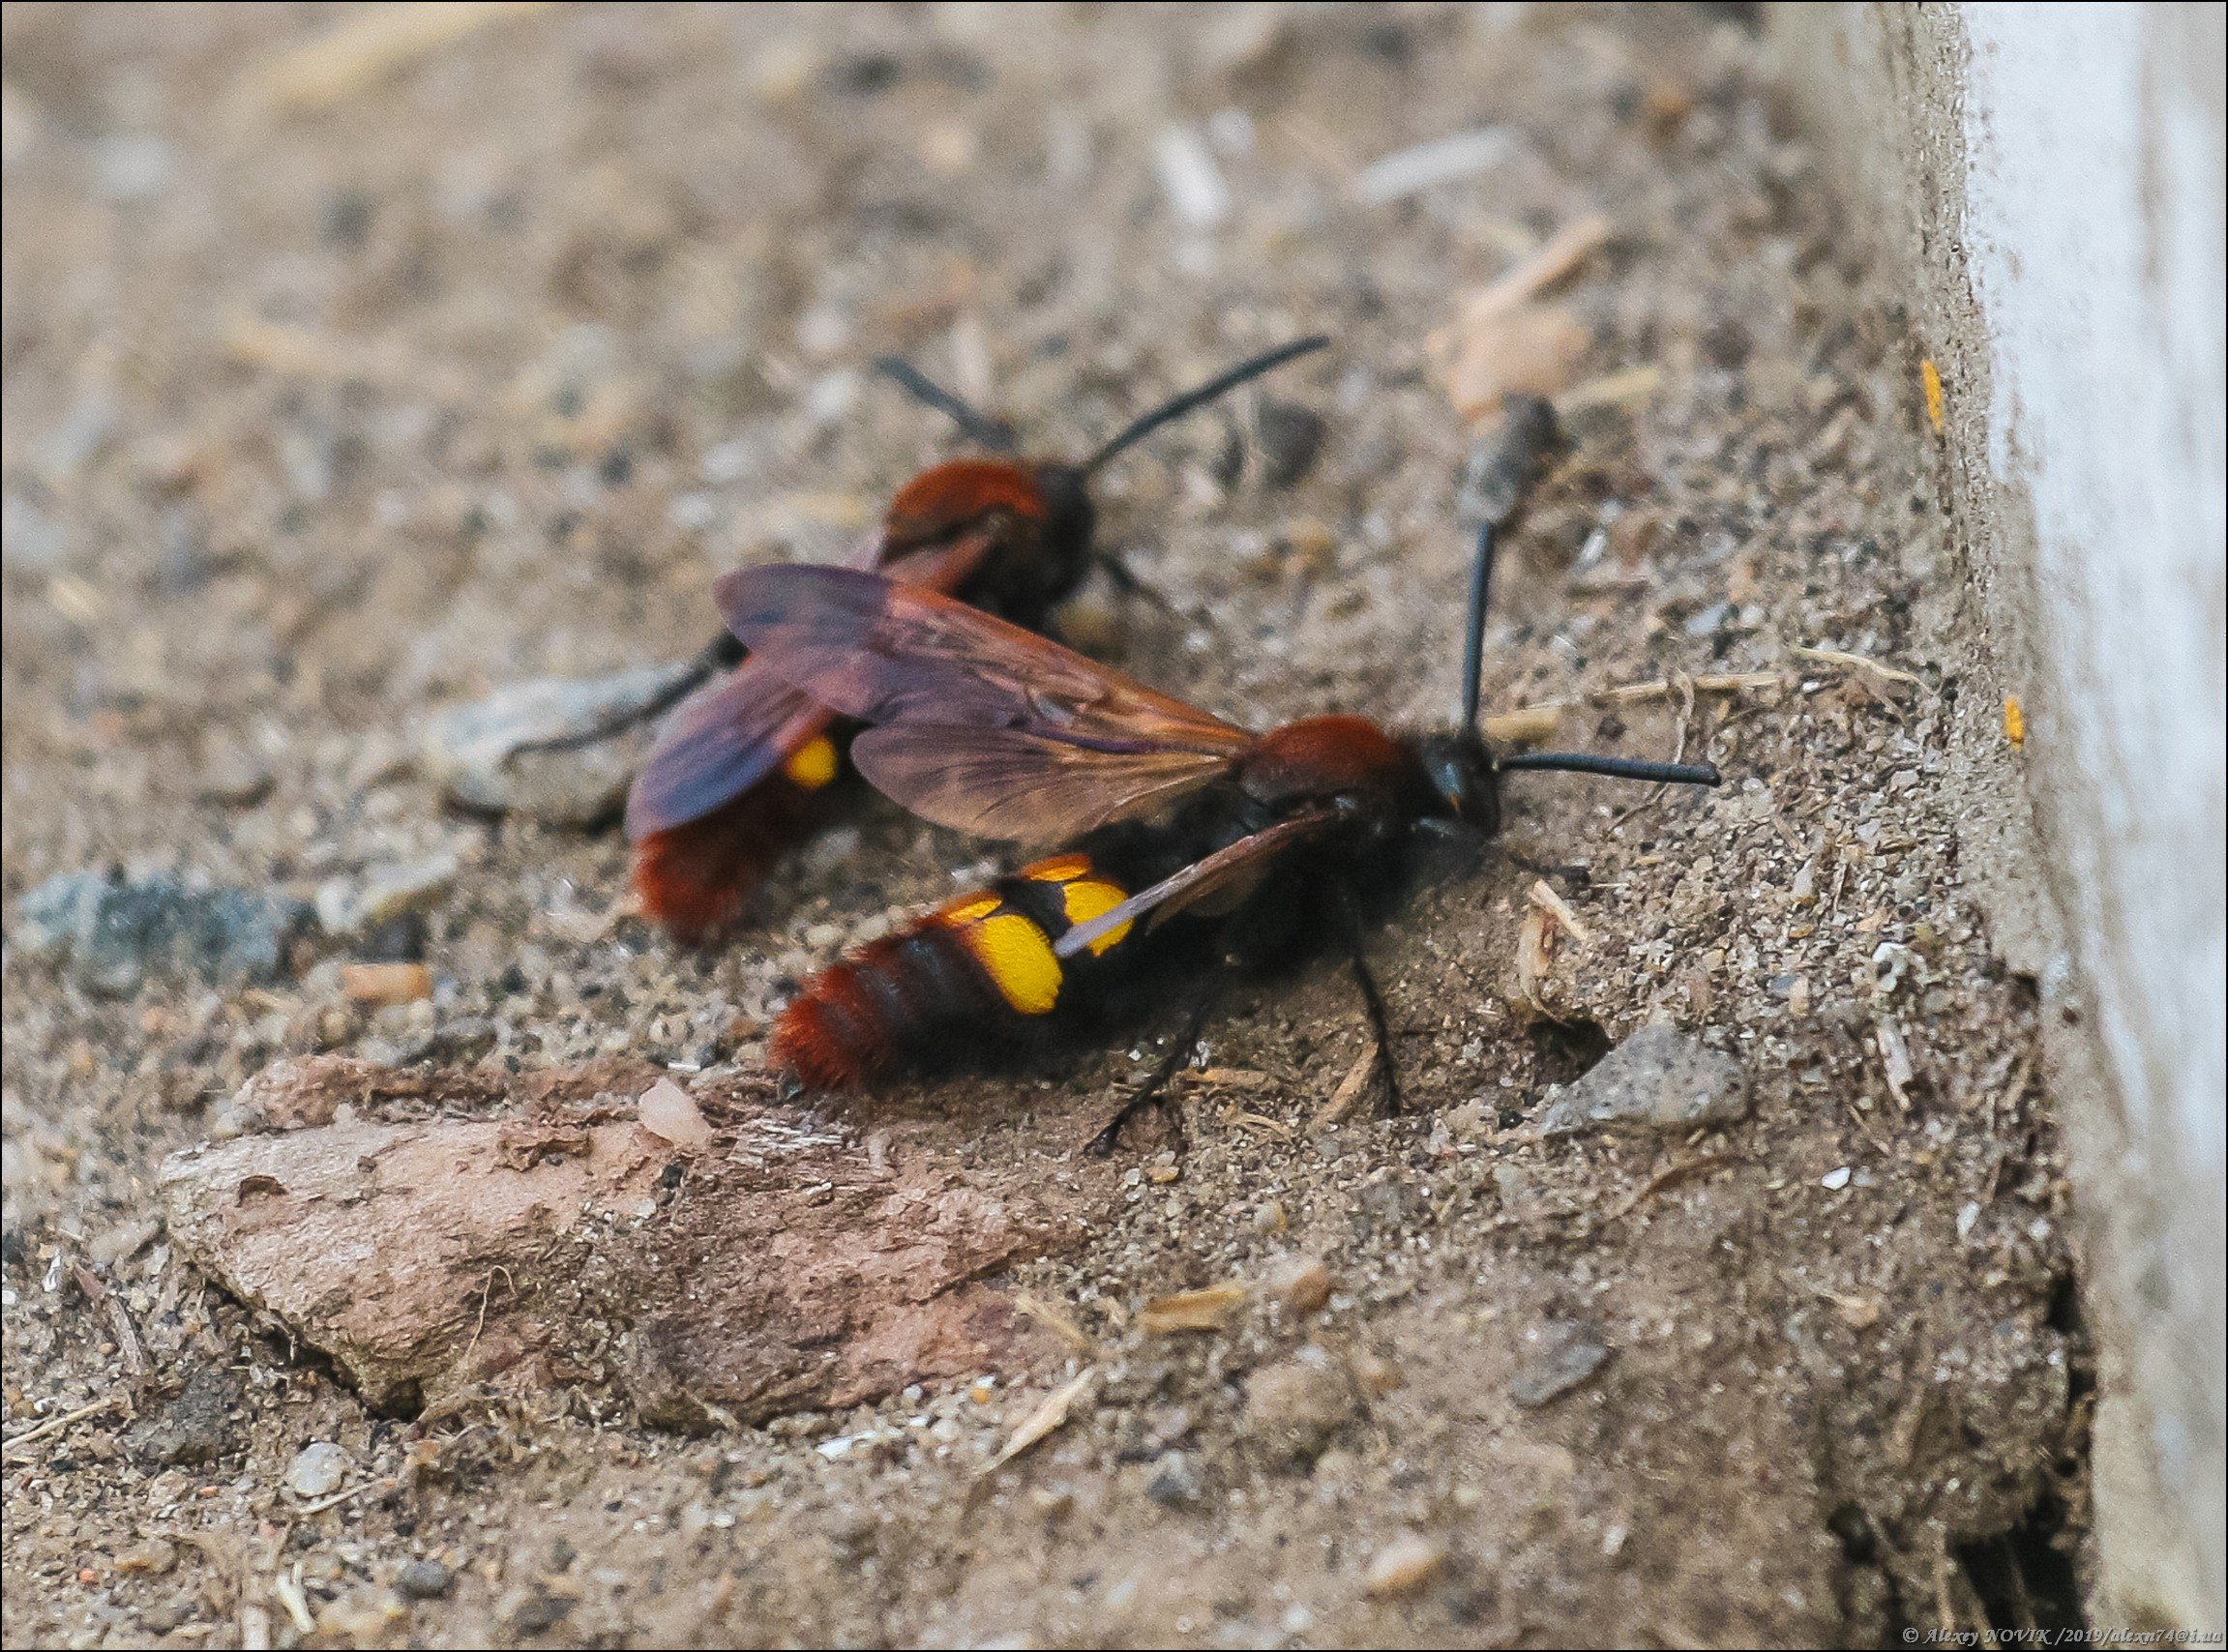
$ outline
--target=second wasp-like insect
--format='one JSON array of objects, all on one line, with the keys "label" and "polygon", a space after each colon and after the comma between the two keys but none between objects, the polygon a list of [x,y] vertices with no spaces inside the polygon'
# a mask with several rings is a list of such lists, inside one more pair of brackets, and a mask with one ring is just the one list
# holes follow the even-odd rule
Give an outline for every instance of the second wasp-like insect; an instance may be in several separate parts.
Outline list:
[{"label": "second wasp-like insect", "polygon": [[[730,632],[700,656],[695,679],[725,671],[675,708],[631,789],[626,813],[638,900],[645,912],[682,939],[698,940],[738,921],[752,894],[780,856],[834,816],[850,728],[798,689],[753,663]],[[1313,335],[1246,360],[1137,419],[1082,462],[1024,458],[1011,454],[1012,432],[898,361],[885,359],[880,368],[916,397],[945,412],[993,454],[938,463],[902,487],[851,565],[989,609],[1024,627],[1037,628],[1096,565],[1127,582],[1121,564],[1095,548],[1090,481],[1106,464],[1156,429],[1282,364],[1323,347],[1328,339]]]},{"label": "second wasp-like insect", "polygon": [[1254,734],[1027,632],[935,594],[856,571],[790,566],[739,573],[720,584],[723,613],[764,668],[866,727],[850,748],[859,772],[893,799],[935,823],[995,839],[1072,844],[862,948],[807,983],[781,1018],[770,1046],[773,1063],[811,1088],[856,1086],[909,1069],[973,1066],[1045,1035],[1116,1015],[1186,959],[1280,958],[1324,929],[1349,941],[1381,1045],[1388,1041],[1382,1004],[1360,956],[1359,918],[1395,880],[1406,845],[1420,832],[1499,833],[1501,783],[1515,770],[1565,770],[1654,783],[1718,784],[1715,768],[1582,753],[1496,754],[1476,727],[1478,687],[1494,542],[1491,524],[1481,532],[1470,595],[1462,724],[1441,733],[1400,735],[1359,717],[1322,714]]}]

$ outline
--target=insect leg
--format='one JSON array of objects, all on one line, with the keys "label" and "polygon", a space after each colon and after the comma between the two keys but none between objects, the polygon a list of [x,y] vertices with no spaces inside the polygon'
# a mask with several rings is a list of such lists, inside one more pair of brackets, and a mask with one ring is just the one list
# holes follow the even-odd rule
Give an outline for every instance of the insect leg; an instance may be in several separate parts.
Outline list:
[{"label": "insect leg", "polygon": [[1350,882],[1341,877],[1332,884],[1334,903],[1342,936],[1373,1029],[1386,1084],[1388,1111],[1398,1114],[1402,1109],[1402,1101],[1387,1012],[1379,986],[1367,961],[1359,905]]},{"label": "insect leg", "polygon": [[744,645],[730,634],[725,632],[701,650],[684,673],[650,699],[579,732],[521,743],[513,750],[521,752],[573,750],[601,743],[664,715],[715,675],[739,665],[748,653]]},{"label": "insect leg", "polygon": [[1556,878],[1582,889],[1590,884],[1590,869],[1583,864],[1558,864],[1539,861],[1510,847],[1506,843],[1496,841],[1489,845],[1492,852],[1499,854],[1520,870],[1541,878]]},{"label": "insect leg", "polygon": [[1171,1106],[1167,1092],[1174,1077],[1191,1059],[1205,1021],[1220,992],[1224,972],[1218,969],[1207,974],[1187,1012],[1182,1036],[1173,1043],[1152,1074],[1132,1093],[1113,1118],[1087,1142],[1084,1152],[1095,1159],[1111,1156],[1127,1122],[1147,1106],[1159,1106],[1176,1132],[1180,1145],[1182,1135],[1180,1115]]},{"label": "insect leg", "polygon": [[1101,551],[1093,554],[1092,560],[1117,591],[1127,597],[1142,597],[1167,612],[1175,613],[1174,604],[1155,586],[1134,572],[1123,560],[1114,553]]}]

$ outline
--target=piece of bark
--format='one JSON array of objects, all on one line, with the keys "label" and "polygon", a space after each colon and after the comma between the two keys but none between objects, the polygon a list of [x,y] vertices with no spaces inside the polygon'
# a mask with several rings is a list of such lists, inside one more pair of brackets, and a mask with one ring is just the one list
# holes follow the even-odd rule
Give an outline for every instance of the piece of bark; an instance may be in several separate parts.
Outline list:
[{"label": "piece of bark", "polygon": [[[750,1094],[703,1097],[719,1128],[711,1155],[689,1158],[626,1117],[564,1112],[618,1075],[579,1073],[514,1079],[505,1117],[329,1124],[230,1141],[171,1156],[160,1183],[173,1242],[221,1283],[332,1356],[380,1411],[444,1408],[487,1390],[518,1394],[563,1382],[622,1388],[649,1422],[685,1429],[867,1401],[919,1380],[1026,1365],[1057,1346],[1017,1315],[985,1276],[1080,1242],[1119,1193],[1113,1169],[1092,1166],[1057,1179],[1010,1155],[962,1156],[970,1133],[957,1121],[919,1118],[881,1128],[882,1153],[871,1156],[859,1129]],[[488,1071],[431,1076],[418,1104],[439,1103],[443,1077],[483,1106]],[[289,1084],[290,1114],[331,1116],[298,1073]],[[336,1062],[323,1075],[344,1096],[362,1095],[365,1074]]]}]

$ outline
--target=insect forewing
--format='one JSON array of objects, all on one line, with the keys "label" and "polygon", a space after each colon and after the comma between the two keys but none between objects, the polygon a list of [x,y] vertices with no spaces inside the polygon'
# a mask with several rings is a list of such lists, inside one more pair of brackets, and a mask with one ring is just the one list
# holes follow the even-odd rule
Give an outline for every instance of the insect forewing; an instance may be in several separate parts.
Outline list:
[{"label": "insect forewing", "polygon": [[630,841],[686,824],[724,805],[758,782],[833,720],[832,714],[752,659],[730,673],[696,692],[672,711],[629,792],[625,823]]},{"label": "insect forewing", "polygon": [[1228,758],[1165,747],[1119,752],[1077,746],[1030,729],[937,724],[899,724],[869,729],[854,742],[851,755],[860,772],[884,794],[936,824],[986,837],[1047,843],[1066,841],[1113,821],[1152,813],[1165,803],[1224,774]]},{"label": "insect forewing", "polygon": [[779,675],[847,716],[884,725],[930,724],[1028,730],[1072,748],[1114,753],[1175,750],[1229,760],[1253,743],[1251,734],[1021,628],[934,593],[866,574],[819,566],[787,565],[730,574],[717,589],[729,628]]}]

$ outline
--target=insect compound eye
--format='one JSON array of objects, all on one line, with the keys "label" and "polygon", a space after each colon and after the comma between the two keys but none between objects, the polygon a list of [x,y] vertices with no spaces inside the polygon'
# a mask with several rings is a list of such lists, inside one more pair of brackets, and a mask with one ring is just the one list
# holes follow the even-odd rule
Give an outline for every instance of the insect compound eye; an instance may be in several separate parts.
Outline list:
[{"label": "insect compound eye", "polygon": [[1455,738],[1429,741],[1423,752],[1424,767],[1435,790],[1451,814],[1489,833],[1497,829],[1499,816],[1497,788],[1490,758],[1478,743]]},{"label": "insect compound eye", "polygon": [[1468,784],[1464,766],[1449,743],[1433,741],[1423,752],[1425,769],[1434,788],[1451,811],[1459,816],[1468,813]]}]

